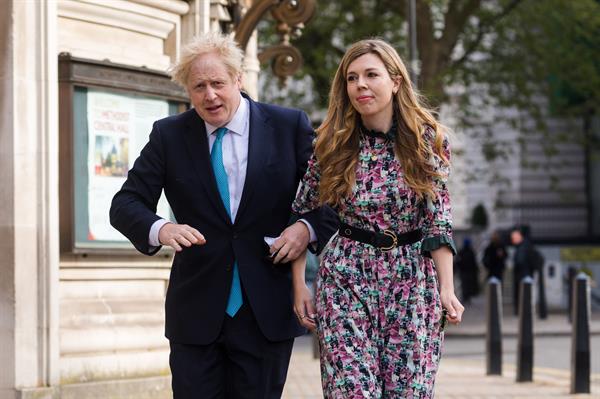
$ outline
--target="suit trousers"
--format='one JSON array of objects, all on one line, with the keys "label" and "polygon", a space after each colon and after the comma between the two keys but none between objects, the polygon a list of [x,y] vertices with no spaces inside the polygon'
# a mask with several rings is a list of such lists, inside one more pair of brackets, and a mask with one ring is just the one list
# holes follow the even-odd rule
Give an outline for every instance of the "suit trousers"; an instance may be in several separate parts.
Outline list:
[{"label": "suit trousers", "polygon": [[172,376],[173,399],[277,399],[281,398],[292,350],[294,339],[277,342],[268,341],[261,332],[247,300],[244,295],[244,303],[234,317],[226,315],[221,331],[216,341],[208,345],[189,345],[170,342],[170,365]]}]

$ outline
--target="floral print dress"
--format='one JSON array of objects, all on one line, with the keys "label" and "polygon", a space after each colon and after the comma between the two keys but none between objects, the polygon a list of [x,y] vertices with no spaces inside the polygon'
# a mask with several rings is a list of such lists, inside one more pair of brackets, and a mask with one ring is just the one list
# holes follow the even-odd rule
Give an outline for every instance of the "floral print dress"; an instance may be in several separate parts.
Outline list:
[{"label": "floral print dress", "polygon": [[[352,192],[336,210],[341,221],[358,228],[381,232],[388,229],[399,234],[421,228],[423,241],[386,251],[336,234],[324,250],[317,278],[316,300],[318,332],[321,351],[322,384],[325,398],[341,399],[358,398],[431,398],[443,339],[441,324],[442,311],[435,268],[428,252],[446,244],[456,253],[451,236],[450,202],[446,185],[447,169],[438,158],[432,160],[437,171],[446,176],[435,180],[436,199],[421,202],[404,181],[402,165],[395,156],[393,140],[387,140],[360,133],[360,150],[356,172],[356,181]],[[318,207],[320,169],[314,155],[299,188],[292,211],[301,214]],[[435,132],[428,127],[425,131],[425,139],[432,143]],[[445,141],[444,149],[449,160],[449,146]]]}]

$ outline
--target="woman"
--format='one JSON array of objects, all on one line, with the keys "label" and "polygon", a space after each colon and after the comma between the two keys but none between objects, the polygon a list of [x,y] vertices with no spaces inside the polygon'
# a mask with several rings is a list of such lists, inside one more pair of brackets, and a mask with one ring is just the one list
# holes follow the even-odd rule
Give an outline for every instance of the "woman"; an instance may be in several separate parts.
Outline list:
[{"label": "woman", "polygon": [[331,205],[338,213],[342,222],[338,233],[325,248],[317,279],[316,315],[303,277],[304,266],[300,260],[293,264],[295,310],[300,321],[307,328],[317,328],[321,351],[322,384],[326,398],[431,398],[439,359],[445,321],[460,322],[463,309],[454,292],[451,258],[456,251],[452,240],[449,196],[446,187],[450,152],[442,128],[427,109],[422,106],[411,85],[406,68],[395,50],[383,40],[365,40],[354,44],[346,52],[335,75],[330,93],[328,112],[324,122],[317,130],[315,152],[300,186],[293,207],[294,213],[303,214],[323,204]]}]

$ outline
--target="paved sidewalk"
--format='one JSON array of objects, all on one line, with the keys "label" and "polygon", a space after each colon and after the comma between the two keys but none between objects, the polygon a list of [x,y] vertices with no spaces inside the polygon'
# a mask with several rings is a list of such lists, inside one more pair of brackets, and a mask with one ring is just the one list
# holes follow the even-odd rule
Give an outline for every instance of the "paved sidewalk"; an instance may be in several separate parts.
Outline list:
[{"label": "paved sidewalk", "polygon": [[[565,370],[534,367],[534,383],[515,383],[515,364],[503,363],[503,376],[486,376],[484,360],[443,356],[436,382],[436,399],[464,399],[525,398],[529,399],[540,398],[576,398],[580,399],[595,398],[600,399],[600,374],[593,374],[591,380],[592,395],[569,395],[570,385],[570,372]],[[312,356],[312,338],[307,335],[296,340],[284,393],[284,399],[321,399],[319,361]],[[486,332],[486,313],[484,296],[480,295],[467,306],[461,325],[448,327],[446,331],[446,341],[456,338],[479,337],[479,343]],[[570,336],[572,327],[564,313],[550,313],[547,319],[541,320],[536,316],[534,320],[534,332],[535,336],[558,337]],[[502,321],[503,337],[516,337],[518,330],[518,318],[514,316],[510,306],[504,306]],[[595,310],[590,323],[590,334],[595,335],[600,334],[600,314]],[[598,354],[592,354],[593,359]],[[570,362],[569,356],[565,361]]]},{"label": "paved sidewalk", "polygon": [[[519,398],[534,399],[557,398],[575,398],[579,399],[600,398],[600,375],[592,375],[592,394],[569,395],[570,381],[568,372],[560,370],[544,368],[534,368],[535,381],[531,383],[515,383],[515,367],[507,364],[503,365],[504,371],[503,376],[485,376],[485,363],[471,360],[451,359],[442,359],[436,383],[436,399],[496,399]],[[283,396],[284,399],[321,399],[320,374],[318,360],[313,358],[310,337],[306,336],[297,339]]]}]

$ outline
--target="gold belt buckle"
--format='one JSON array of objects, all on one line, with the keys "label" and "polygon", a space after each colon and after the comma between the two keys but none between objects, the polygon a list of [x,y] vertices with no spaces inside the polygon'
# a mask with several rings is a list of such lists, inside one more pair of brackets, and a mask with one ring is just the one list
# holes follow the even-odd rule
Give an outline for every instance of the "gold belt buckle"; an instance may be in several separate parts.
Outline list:
[{"label": "gold belt buckle", "polygon": [[392,238],[393,241],[391,246],[387,247],[381,247],[379,248],[383,251],[387,251],[391,250],[396,247],[398,242],[396,234],[392,231],[390,230],[387,230],[383,231],[383,234],[388,236]]}]

